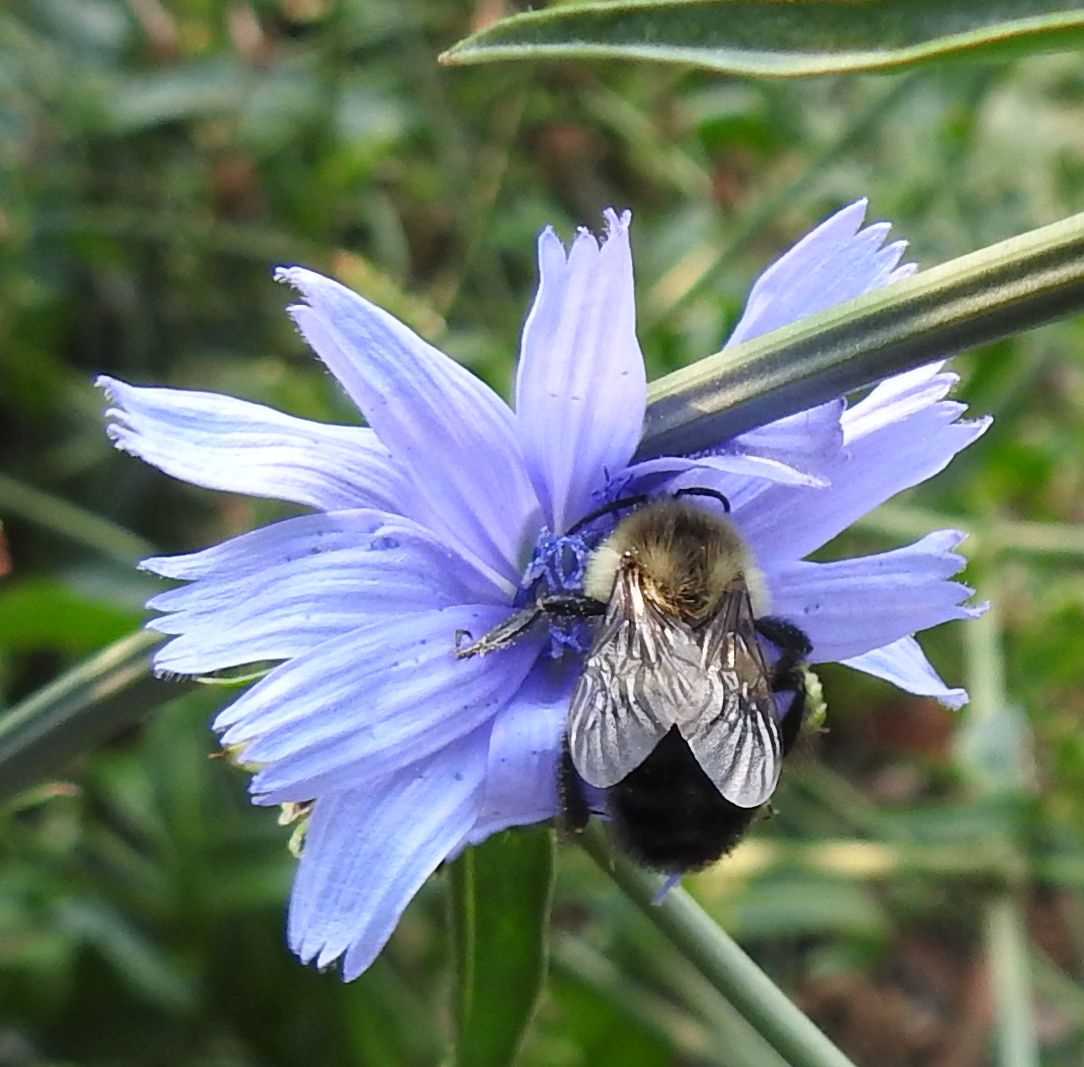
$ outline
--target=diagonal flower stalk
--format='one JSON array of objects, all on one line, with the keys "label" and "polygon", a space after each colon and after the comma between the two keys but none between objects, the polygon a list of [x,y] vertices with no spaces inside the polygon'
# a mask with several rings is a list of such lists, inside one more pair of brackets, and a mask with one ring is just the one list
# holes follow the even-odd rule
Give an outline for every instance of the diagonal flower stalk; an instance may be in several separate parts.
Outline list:
[{"label": "diagonal flower stalk", "polygon": [[958,258],[693,363],[650,385],[644,432],[637,458],[693,452],[951,353],[956,353],[1084,310],[1084,212]]},{"label": "diagonal flower stalk", "polygon": [[704,912],[688,893],[678,887],[670,891],[660,905],[654,904],[661,880],[612,850],[604,832],[594,823],[581,837],[584,849],[689,961],[732,1003],[757,1032],[771,1044],[792,1067],[855,1067],[852,1063],[726,933]]},{"label": "diagonal flower stalk", "polygon": [[103,648],[16,705],[0,713],[0,804],[62,771],[68,762],[138,721],[155,708],[177,697],[196,683],[168,684],[151,676],[149,655],[152,648],[161,641],[160,635],[139,630]]},{"label": "diagonal flower stalk", "polygon": [[[941,354],[988,342],[1055,318],[1084,310],[1084,215],[1077,215],[944,264],[820,314],[733,347],[655,382],[650,388],[641,455],[695,449],[926,362]],[[114,694],[132,682],[132,672],[147,676],[146,651],[158,638],[136,634],[75,667],[0,716],[0,799],[58,773],[68,760],[177,694],[177,688],[159,683],[127,690],[128,696],[118,703]]]}]

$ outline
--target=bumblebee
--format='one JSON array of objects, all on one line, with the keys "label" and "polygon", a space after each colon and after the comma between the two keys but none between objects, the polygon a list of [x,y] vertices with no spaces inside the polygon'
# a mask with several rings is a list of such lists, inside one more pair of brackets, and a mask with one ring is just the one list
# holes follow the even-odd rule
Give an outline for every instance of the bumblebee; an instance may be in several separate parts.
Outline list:
[{"label": "bumblebee", "polygon": [[[458,654],[473,655],[504,646],[543,615],[601,618],[571,699],[559,783],[565,825],[574,832],[585,828],[591,812],[582,782],[603,792],[617,843],[643,865],[671,873],[702,868],[734,847],[778,785],[782,762],[797,740],[805,711],[803,661],[811,649],[808,637],[792,623],[757,612],[765,599],[761,579],[741,536],[726,515],[682,497],[644,502],[619,522],[588,559],[583,597],[546,596]],[[728,511],[726,499],[713,491],[685,491],[713,497]],[[794,694],[781,714],[776,694]],[[775,647],[771,664],[761,639]]]}]

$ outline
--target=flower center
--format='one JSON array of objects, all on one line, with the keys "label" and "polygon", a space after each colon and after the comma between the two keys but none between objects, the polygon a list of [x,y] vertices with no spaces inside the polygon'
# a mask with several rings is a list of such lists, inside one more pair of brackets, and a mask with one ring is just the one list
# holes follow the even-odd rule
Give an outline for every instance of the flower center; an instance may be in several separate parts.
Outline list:
[{"label": "flower center", "polygon": [[[544,527],[539,534],[531,559],[524,573],[515,601],[518,608],[535,602],[539,597],[549,595],[583,595],[586,566],[592,547],[584,536],[578,533],[557,535]],[[579,655],[585,654],[590,647],[591,635],[588,625],[581,619],[547,616],[550,637],[548,656],[559,660],[567,650]]]}]

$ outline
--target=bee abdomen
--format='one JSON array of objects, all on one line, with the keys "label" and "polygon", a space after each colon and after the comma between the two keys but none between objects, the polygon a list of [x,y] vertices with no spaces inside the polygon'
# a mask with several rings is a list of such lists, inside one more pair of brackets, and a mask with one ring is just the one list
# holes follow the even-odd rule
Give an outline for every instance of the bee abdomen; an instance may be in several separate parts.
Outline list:
[{"label": "bee abdomen", "polygon": [[712,863],[732,848],[746,831],[758,809],[739,808],[724,799],[702,769],[676,728],[672,728],[646,760],[607,793],[614,832],[620,844],[643,865],[666,872],[698,869]]}]

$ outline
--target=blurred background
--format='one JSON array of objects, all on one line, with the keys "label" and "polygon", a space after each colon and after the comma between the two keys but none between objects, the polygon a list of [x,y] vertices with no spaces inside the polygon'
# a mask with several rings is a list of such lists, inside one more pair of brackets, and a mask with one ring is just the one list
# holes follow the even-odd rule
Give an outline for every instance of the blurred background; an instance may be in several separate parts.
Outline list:
[{"label": "blurred background", "polygon": [[[0,13],[0,508],[11,572],[0,583],[0,707],[12,708],[89,655],[138,629],[156,582],[131,567],[142,555],[199,548],[283,513],[277,506],[181,486],[107,445],[93,375],[226,392],[318,420],[357,419],[282,312],[290,295],[270,279],[274,264],[303,262],[360,290],[507,393],[519,332],[535,284],[534,235],[549,222],[566,238],[607,206],[631,207],[642,344],[653,378],[719,348],[759,270],[822,217],[863,194],[927,266],[1080,210],[1084,201],[1084,70],[1077,55],[928,67],[902,74],[763,83],[632,64],[438,68],[436,54],[511,6],[494,0],[11,0]],[[959,715],[841,668],[824,670],[831,731],[791,767],[776,809],[731,859],[689,884],[703,903],[860,1065],[974,1067],[990,1062],[995,989],[1030,968],[1032,1018],[1050,1066],[1084,1060],[1084,690],[1084,322],[1078,318],[960,358],[960,399],[998,421],[941,476],[875,513],[824,554],[879,551],[943,526],[971,530],[968,581],[997,606],[980,624],[948,626],[923,638],[932,661],[975,699]],[[439,1062],[450,1030],[443,880],[433,878],[372,970],[352,986],[300,966],[283,945],[284,913],[293,864],[273,812],[248,808],[243,775],[217,760],[207,722],[223,693],[179,688],[117,735],[0,810],[0,1066],[391,1067]],[[520,1062],[537,1066],[766,1064],[729,1008],[576,847],[562,846],[555,902],[551,977]]]}]

